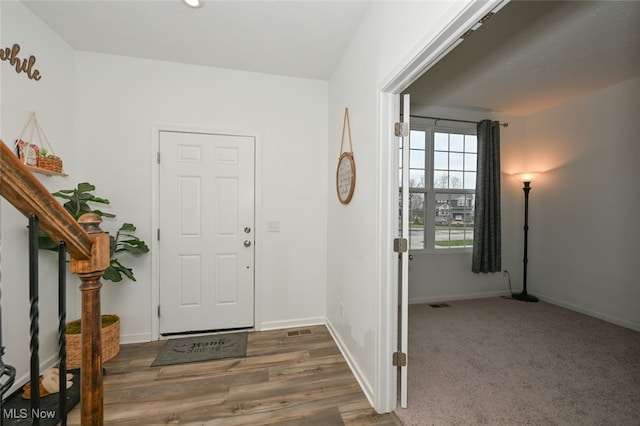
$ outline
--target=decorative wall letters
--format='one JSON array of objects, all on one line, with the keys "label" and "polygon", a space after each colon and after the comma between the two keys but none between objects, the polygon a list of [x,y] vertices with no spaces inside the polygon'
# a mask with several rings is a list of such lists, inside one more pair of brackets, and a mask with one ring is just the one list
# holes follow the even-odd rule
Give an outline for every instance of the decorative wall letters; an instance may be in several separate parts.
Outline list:
[{"label": "decorative wall letters", "polygon": [[0,60],[5,61],[9,61],[10,65],[14,67],[17,73],[23,72],[27,74],[28,78],[37,81],[41,79],[41,77],[39,70],[33,68],[36,61],[36,57],[32,55],[27,59],[20,59],[18,55],[20,47],[17,43],[11,48],[7,47],[0,50]]}]

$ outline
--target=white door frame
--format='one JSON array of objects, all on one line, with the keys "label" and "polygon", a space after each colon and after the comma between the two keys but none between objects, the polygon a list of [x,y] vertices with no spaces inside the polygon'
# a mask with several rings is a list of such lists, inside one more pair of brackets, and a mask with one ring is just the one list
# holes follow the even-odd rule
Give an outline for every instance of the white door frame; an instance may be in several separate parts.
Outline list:
[{"label": "white door frame", "polygon": [[190,125],[160,124],[152,124],[151,147],[151,179],[152,215],[151,220],[153,237],[150,246],[152,267],[151,276],[152,281],[151,290],[151,340],[160,340],[159,327],[159,318],[157,314],[160,299],[159,272],[159,250],[156,232],[159,227],[159,166],[156,154],[160,152],[160,142],[159,133],[163,131],[253,137],[255,142],[254,189],[254,221],[254,255],[254,330],[260,330],[261,319],[262,259],[261,241],[262,237],[261,172],[262,157],[259,133],[252,131],[241,131]]},{"label": "white door frame", "polygon": [[378,351],[376,359],[375,399],[373,403],[376,410],[380,412],[389,412],[396,409],[398,392],[396,367],[391,365],[391,354],[398,349],[398,254],[393,252],[393,240],[397,234],[398,194],[398,164],[397,139],[393,131],[393,123],[399,120],[400,100],[398,95],[461,42],[460,36],[478,24],[479,20],[491,11],[497,11],[511,0],[472,0],[437,36],[413,49],[404,61],[399,64],[391,75],[382,82],[378,97],[379,113],[378,170],[379,174],[378,189],[378,259],[378,325]]}]

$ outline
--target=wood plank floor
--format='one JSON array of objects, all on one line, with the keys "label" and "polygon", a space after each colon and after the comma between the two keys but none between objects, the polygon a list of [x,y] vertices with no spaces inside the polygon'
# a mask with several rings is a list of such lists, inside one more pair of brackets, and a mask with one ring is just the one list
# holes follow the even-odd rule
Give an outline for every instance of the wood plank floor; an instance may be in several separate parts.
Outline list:
[{"label": "wood plank floor", "polygon": [[[117,357],[104,364],[104,412],[105,424],[132,425],[188,424],[203,425],[370,425],[389,426],[401,424],[394,414],[379,414],[371,407],[328,331],[323,325],[296,329],[248,333],[247,357],[158,367],[150,366],[165,341],[123,345]],[[79,424],[80,411],[79,404],[69,414],[68,425]],[[288,335],[301,330],[310,330],[312,334]]]}]

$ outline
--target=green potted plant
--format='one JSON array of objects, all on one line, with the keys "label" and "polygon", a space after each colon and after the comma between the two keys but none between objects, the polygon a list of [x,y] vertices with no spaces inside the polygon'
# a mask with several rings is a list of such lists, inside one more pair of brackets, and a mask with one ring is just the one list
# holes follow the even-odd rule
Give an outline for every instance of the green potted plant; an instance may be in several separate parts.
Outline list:
[{"label": "green potted plant", "polygon": [[[136,256],[145,254],[150,250],[145,242],[133,234],[137,229],[132,223],[123,223],[113,236],[110,232],[110,264],[103,274],[103,279],[119,283],[125,277],[136,282],[133,270],[122,263],[120,255],[126,253]],[[87,182],[78,183],[77,188],[60,190],[51,195],[66,200],[62,206],[77,220],[83,214],[91,212],[105,218],[116,218],[113,214],[92,208],[91,204],[99,204],[106,205],[110,204],[110,200],[93,195],[95,186]],[[102,360],[105,362],[116,356],[119,350],[120,321],[118,315],[102,315]],[[80,320],[76,320],[67,324],[67,364],[69,369],[80,368],[81,339],[80,332]],[[42,249],[57,250],[57,244],[47,236],[44,232],[40,231],[39,238],[39,247]]]},{"label": "green potted plant", "polygon": [[[113,236],[110,232],[110,266],[104,271],[103,279],[119,283],[125,277],[136,282],[133,270],[123,265],[119,255],[126,253],[136,256],[146,253],[150,250],[145,242],[133,234],[137,229],[132,223],[123,223]],[[116,215],[90,207],[90,203],[94,203],[106,205],[110,204],[110,200],[93,195],[96,186],[86,182],[78,183],[77,188],[60,190],[51,195],[67,201],[62,205],[76,220],[83,214],[91,212],[106,218],[115,218]],[[57,250],[57,244],[48,237],[45,233],[41,232],[39,236],[39,248],[44,249]]]}]

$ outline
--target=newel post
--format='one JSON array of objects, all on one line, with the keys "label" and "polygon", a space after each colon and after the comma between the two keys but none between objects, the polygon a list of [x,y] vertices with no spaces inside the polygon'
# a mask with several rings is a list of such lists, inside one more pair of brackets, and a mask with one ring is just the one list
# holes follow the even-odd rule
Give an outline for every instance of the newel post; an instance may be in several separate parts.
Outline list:
[{"label": "newel post", "polygon": [[104,271],[109,265],[109,235],[100,229],[101,217],[93,213],[87,213],[80,217],[78,222],[94,241],[92,246],[90,259],[85,260],[71,259],[71,271],[79,276],[82,282],[80,288],[82,295],[81,334],[81,345],[82,349],[81,362],[81,425],[103,425],[103,387],[101,325],[100,290],[102,285],[100,281]]}]

